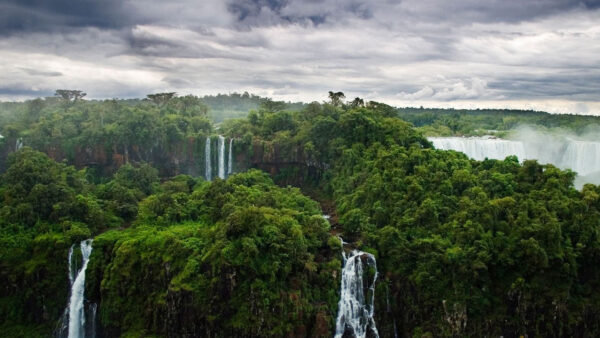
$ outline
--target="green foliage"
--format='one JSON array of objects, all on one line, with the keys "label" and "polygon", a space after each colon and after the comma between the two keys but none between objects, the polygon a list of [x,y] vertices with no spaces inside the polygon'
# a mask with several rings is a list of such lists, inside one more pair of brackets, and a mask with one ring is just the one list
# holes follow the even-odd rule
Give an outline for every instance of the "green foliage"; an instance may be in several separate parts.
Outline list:
[{"label": "green foliage", "polygon": [[[514,156],[503,161],[489,160],[479,162],[470,160],[463,154],[433,150],[419,147],[386,146],[375,144],[370,147],[354,147],[345,151],[333,180],[340,224],[349,235],[361,236],[361,243],[377,249],[379,268],[391,284],[390,297],[395,307],[394,314],[407,332],[429,331],[436,336],[445,335],[477,336],[492,335],[569,336],[583,332],[593,335],[598,333],[596,326],[587,326],[590,320],[597,322],[598,297],[597,288],[599,270],[587,263],[597,256],[599,205],[586,202],[586,195],[593,202],[598,188],[590,185],[580,193],[573,188],[574,173],[531,161],[520,165]],[[458,320],[463,317],[468,319],[464,327]]]},{"label": "green foliage", "polygon": [[[99,304],[99,319],[107,336],[331,336],[338,297],[341,241],[330,233],[318,203],[302,195],[299,188],[275,186],[273,180],[283,185],[294,184],[317,197],[344,239],[377,257],[379,275],[376,290],[376,320],[381,336],[392,336],[395,321],[406,336],[597,336],[600,332],[600,270],[596,267],[600,253],[600,188],[588,184],[580,192],[573,188],[574,173],[528,160],[521,165],[516,158],[476,162],[459,153],[434,150],[423,135],[471,135],[506,131],[524,122],[546,128],[564,127],[580,132],[597,121],[596,117],[557,116],[536,112],[397,109],[379,102],[343,101],[343,93],[330,93],[331,103],[289,104],[243,94],[203,97],[166,95],[154,103],[136,100],[82,101],[64,102],[54,97],[20,104],[0,103],[0,122],[4,151],[21,136],[27,145],[72,162],[90,149],[115,158],[112,171],[113,179],[93,177],[102,184],[90,184],[91,170],[79,171],[26,147],[10,156],[0,182],[0,286],[0,330],[11,335],[26,327],[23,336],[48,335],[64,307],[68,291],[66,256],[70,245],[96,235],[87,277],[86,298]],[[222,122],[219,132],[235,139],[233,152],[241,157],[240,168],[255,167],[271,172],[271,176],[255,170],[210,182],[184,175],[158,180],[159,171],[144,163],[154,160],[162,174],[168,158],[175,152],[189,152],[200,157],[204,139],[213,131],[207,115],[240,116],[249,110],[248,118]],[[372,278],[373,269],[364,272]]]},{"label": "green foliage", "polygon": [[590,130],[590,126],[600,126],[600,119],[596,116],[587,116],[568,114],[552,114],[536,111],[480,109],[474,110],[446,109],[400,108],[396,111],[400,118],[412,123],[417,127],[427,136],[477,136],[494,134],[501,136],[510,130],[522,125],[533,125],[539,128],[551,129],[559,128],[580,134]]},{"label": "green foliage", "polygon": [[233,176],[226,181],[219,180],[197,184],[192,192],[188,183],[173,190],[176,182],[187,182],[184,176],[163,184],[160,192],[141,202],[137,226],[124,231],[111,231],[96,237],[88,271],[87,288],[92,300],[101,301],[100,316],[102,324],[111,335],[140,332],[164,335],[271,336],[284,336],[303,329],[306,334],[321,335],[314,325],[317,315],[328,317],[326,336],[331,332],[337,299],[338,280],[331,277],[341,268],[330,248],[329,224],[323,219],[317,203],[301,195],[297,189],[276,187],[266,174],[256,171]]}]

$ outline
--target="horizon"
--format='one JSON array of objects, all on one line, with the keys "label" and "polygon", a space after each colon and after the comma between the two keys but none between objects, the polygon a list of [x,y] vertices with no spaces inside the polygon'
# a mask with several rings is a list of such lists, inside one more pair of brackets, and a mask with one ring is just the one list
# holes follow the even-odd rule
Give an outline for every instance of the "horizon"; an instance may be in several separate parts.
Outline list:
[{"label": "horizon", "polygon": [[[502,110],[541,113],[545,113],[555,115],[570,115],[593,116],[600,116],[600,114],[584,113],[575,113],[567,111],[547,111],[530,108],[523,108],[517,107],[513,108],[503,107],[483,107],[473,104],[462,107],[446,106],[448,107],[436,106],[427,106],[423,105],[417,106],[399,106],[382,101],[372,100],[367,100],[364,101],[372,101],[387,104],[397,109],[413,109],[436,110],[458,110],[477,111],[475,110],[488,111]],[[215,94],[195,94],[187,93],[185,94],[175,93],[177,97],[192,95],[201,99],[210,96],[215,97],[221,95],[229,96],[234,95],[242,95],[246,93],[251,96],[255,96],[261,99],[273,99],[273,98],[259,95],[254,93],[233,91],[228,93],[224,93],[220,92]],[[138,97],[124,97],[96,98],[86,96],[79,100],[86,101],[92,101],[99,102],[111,100],[118,100],[122,101],[131,100],[137,100],[142,101],[147,100],[147,97],[140,96]],[[44,96],[28,98],[23,98],[19,100],[4,100],[0,98],[0,103],[23,103],[37,99],[50,99],[59,98],[55,95]],[[302,101],[280,100],[273,100],[291,104],[307,104],[315,102],[322,104],[327,102],[327,95],[322,95],[322,100]],[[347,102],[351,102],[352,98],[346,96]]]}]

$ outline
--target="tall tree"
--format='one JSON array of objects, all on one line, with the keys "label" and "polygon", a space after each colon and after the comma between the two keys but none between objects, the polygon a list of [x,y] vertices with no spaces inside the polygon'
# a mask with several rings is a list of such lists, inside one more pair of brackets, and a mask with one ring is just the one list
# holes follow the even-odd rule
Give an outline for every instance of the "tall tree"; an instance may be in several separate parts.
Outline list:
[{"label": "tall tree", "polygon": [[80,90],[75,90],[57,89],[54,95],[60,98],[66,102],[74,102],[80,100],[88,94]]},{"label": "tall tree", "polygon": [[337,92],[329,91],[329,93],[330,103],[335,106],[339,106],[342,104],[342,100],[346,97],[345,96],[343,92]]},{"label": "tall tree", "polygon": [[175,92],[163,92],[165,93],[148,94],[147,97],[148,99],[160,107],[167,103],[169,101],[177,95],[177,93]]}]

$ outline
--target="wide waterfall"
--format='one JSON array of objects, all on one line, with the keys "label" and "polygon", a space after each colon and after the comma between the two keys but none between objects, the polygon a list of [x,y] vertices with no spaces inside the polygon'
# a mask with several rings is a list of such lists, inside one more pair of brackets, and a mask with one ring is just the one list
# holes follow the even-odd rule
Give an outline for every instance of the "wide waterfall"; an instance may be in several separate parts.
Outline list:
[{"label": "wide waterfall", "polygon": [[470,138],[454,137],[445,137],[443,138],[431,138],[429,139],[437,149],[446,150],[453,150],[465,153],[467,156],[480,161],[486,158],[495,159],[503,159],[511,155],[516,155],[520,160],[527,158],[524,144],[519,141],[515,141],[499,139],[474,137]]},{"label": "wide waterfall", "polygon": [[[335,338],[339,338],[350,335],[358,338],[373,337],[379,337],[374,318],[374,300],[375,284],[377,277],[377,272],[376,261],[373,255],[357,250],[353,250],[348,257],[343,251],[344,265],[342,270],[341,285],[341,296],[338,306],[338,313],[336,323],[336,327]],[[369,272],[373,272],[374,274],[370,283],[365,284],[364,280]],[[374,271],[365,271],[364,266],[373,269]]]},{"label": "wide waterfall", "polygon": [[[81,241],[80,246],[82,259],[81,264],[81,268],[77,269],[76,263],[73,259],[74,245],[70,248],[68,257],[69,277],[69,281],[71,285],[71,289],[68,306],[65,310],[61,324],[57,331],[56,335],[60,337],[79,338],[86,337],[86,327],[84,299],[85,283],[85,274],[92,248],[92,239]],[[96,304],[91,304],[91,319],[87,336],[94,336],[95,332],[95,322]]]},{"label": "wide waterfall", "polygon": [[211,142],[210,137],[206,137],[205,152],[205,179],[209,182],[212,178],[211,156]]},{"label": "wide waterfall", "polygon": [[229,144],[228,163],[228,173],[227,171],[228,176],[232,174],[233,170],[233,159],[232,152],[233,138],[231,138]]},{"label": "wide waterfall", "polygon": [[546,136],[542,137],[536,136],[529,139],[525,137],[517,140],[510,140],[487,137],[433,137],[429,139],[437,149],[459,151],[476,160],[482,160],[486,158],[495,159],[503,159],[510,155],[516,155],[520,161],[527,159],[534,159],[544,164],[552,164],[562,169],[570,169],[578,173],[575,183],[576,187],[580,188],[586,183],[600,184],[600,141],[578,140],[572,137]]},{"label": "wide waterfall", "polygon": [[223,136],[219,135],[218,138],[218,177],[225,180],[225,140]]}]

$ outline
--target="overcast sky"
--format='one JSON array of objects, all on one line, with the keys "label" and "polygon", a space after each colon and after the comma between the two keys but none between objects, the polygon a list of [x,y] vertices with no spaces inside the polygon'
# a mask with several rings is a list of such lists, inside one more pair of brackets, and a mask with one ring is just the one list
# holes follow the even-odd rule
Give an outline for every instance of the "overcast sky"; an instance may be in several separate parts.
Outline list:
[{"label": "overcast sky", "polygon": [[85,90],[90,98],[143,97],[149,93],[167,91],[197,95],[246,91],[283,100],[304,101],[325,100],[328,90],[343,91],[349,99],[357,96],[401,106],[452,107],[500,107],[534,109],[558,112],[600,114],[600,0],[569,1],[562,0],[214,0],[0,0],[0,100],[17,100],[50,95],[58,88]]}]

